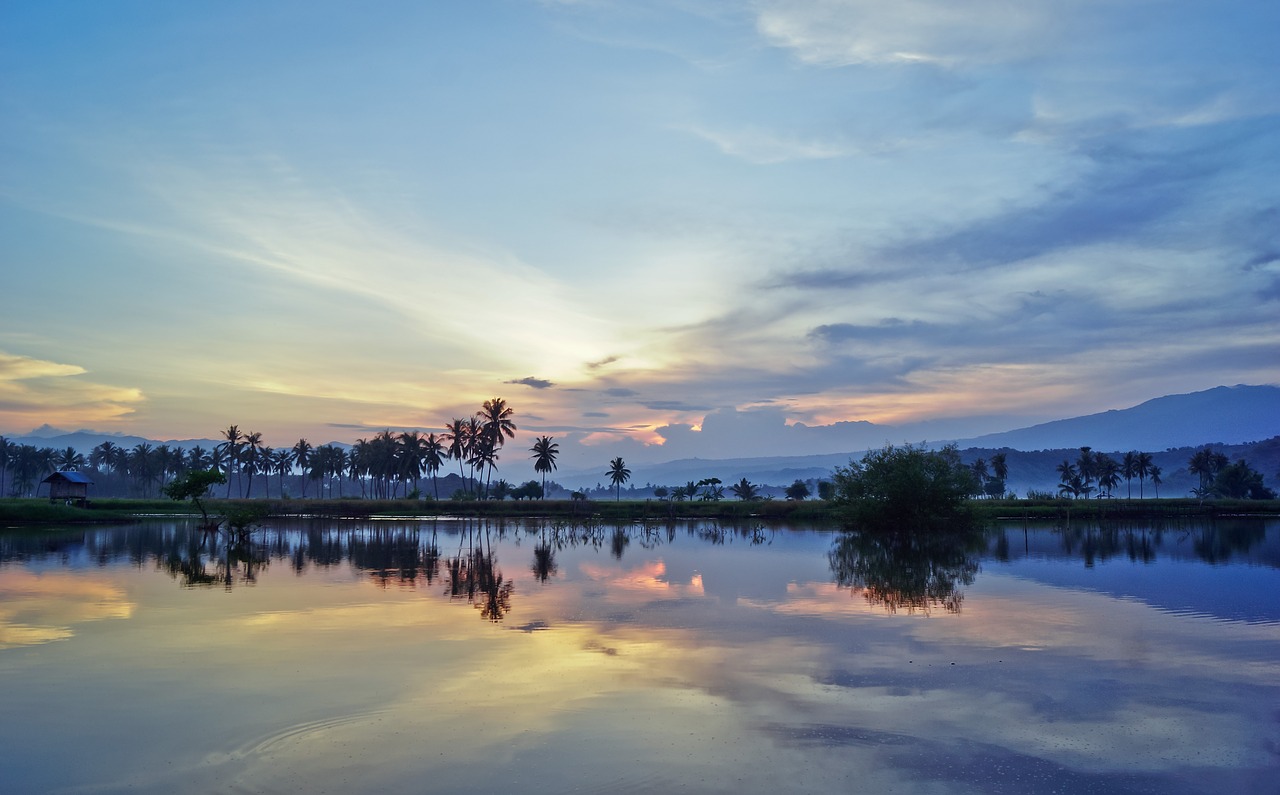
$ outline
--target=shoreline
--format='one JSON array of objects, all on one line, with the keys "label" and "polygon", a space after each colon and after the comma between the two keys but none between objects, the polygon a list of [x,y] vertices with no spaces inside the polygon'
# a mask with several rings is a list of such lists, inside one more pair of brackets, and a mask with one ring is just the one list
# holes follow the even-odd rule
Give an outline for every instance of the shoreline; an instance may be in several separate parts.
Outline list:
[{"label": "shoreline", "polygon": [[[702,502],[696,501],[577,501],[565,500],[488,502],[482,501],[338,500],[229,500],[207,501],[210,514],[224,513],[227,509],[250,507],[265,511],[263,518],[395,519],[456,517],[461,518],[544,518],[609,521],[672,521],[710,519],[743,521],[845,523],[843,506],[817,500],[787,502],[778,500]],[[1091,500],[975,500],[968,503],[977,521],[999,522],[1041,520],[1156,520],[1189,518],[1280,517],[1280,500],[1198,500],[1191,497],[1136,500],[1121,499]],[[200,517],[194,505],[161,499],[106,499],[91,502],[87,508],[55,504],[40,498],[0,498],[0,528],[49,524],[99,524],[146,519]]]}]

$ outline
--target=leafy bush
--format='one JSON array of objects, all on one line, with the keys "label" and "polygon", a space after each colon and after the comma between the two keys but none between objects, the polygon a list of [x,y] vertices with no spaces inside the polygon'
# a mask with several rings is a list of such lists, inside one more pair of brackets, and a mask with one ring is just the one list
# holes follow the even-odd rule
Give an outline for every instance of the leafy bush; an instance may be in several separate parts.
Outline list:
[{"label": "leafy bush", "polygon": [[859,462],[851,462],[848,467],[837,467],[833,478],[836,502],[846,508],[854,522],[864,527],[910,532],[934,530],[969,524],[968,495],[974,491],[975,480],[971,469],[962,463],[954,444],[933,452],[921,446],[906,445],[899,447],[889,445],[882,449],[868,452]]}]

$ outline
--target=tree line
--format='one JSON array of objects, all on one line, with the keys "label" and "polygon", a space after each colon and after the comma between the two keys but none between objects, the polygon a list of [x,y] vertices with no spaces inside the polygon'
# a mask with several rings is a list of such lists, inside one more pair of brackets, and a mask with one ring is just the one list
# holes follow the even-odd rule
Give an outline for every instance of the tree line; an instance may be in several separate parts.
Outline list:
[{"label": "tree line", "polygon": [[[507,441],[515,438],[514,410],[501,398],[494,397],[468,418],[451,418],[442,432],[382,431],[347,448],[336,444],[313,445],[303,437],[290,447],[266,446],[260,432],[244,432],[235,424],[220,432],[221,441],[208,449],[198,445],[188,449],[144,442],[127,449],[106,440],[85,455],[73,448],[57,449],[15,443],[0,436],[0,495],[34,496],[42,479],[54,471],[85,471],[92,474],[101,493],[113,486],[131,496],[153,497],[186,472],[212,470],[225,476],[224,498],[258,496],[307,496],[372,499],[420,498],[426,495],[422,479],[430,478],[430,496],[440,500],[439,475],[454,462],[461,488],[445,496],[456,499],[533,499],[547,496],[547,476],[556,470],[559,447],[552,436],[540,435],[528,451],[541,480],[515,485],[494,476]],[[1149,481],[1158,499],[1164,473],[1147,452],[1131,451],[1118,458],[1082,446],[1075,461],[1066,458],[1057,467],[1057,496],[1073,498],[1114,497],[1122,484],[1131,499],[1135,479],[1140,500]],[[1260,474],[1242,459],[1233,462],[1207,445],[1190,456],[1186,470],[1199,481],[1190,493],[1199,498],[1275,498]],[[1003,451],[970,463],[966,492],[969,497],[1006,498],[1009,465]],[[719,478],[712,477],[671,487],[651,486],[652,495],[659,500],[720,501],[726,496],[726,486]],[[785,499],[834,498],[834,487],[830,481],[796,481],[784,490]],[[616,501],[632,474],[621,457],[616,457],[605,471]],[[767,499],[762,486],[744,478],[727,487],[732,497],[744,501]],[[289,478],[301,494],[291,495],[285,488]],[[581,490],[570,495],[585,500],[590,490]],[[1027,497],[1056,496],[1033,490]]]}]

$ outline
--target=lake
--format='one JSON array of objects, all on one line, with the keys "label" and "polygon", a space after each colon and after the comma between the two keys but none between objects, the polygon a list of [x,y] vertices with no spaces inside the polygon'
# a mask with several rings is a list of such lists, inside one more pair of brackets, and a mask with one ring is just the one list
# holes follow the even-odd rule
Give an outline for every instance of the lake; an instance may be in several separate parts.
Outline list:
[{"label": "lake", "polygon": [[0,530],[0,792],[9,793],[541,792],[1272,793],[1280,791],[1280,522],[1265,519],[1115,528],[1010,524],[955,542],[924,543],[811,529],[706,522],[615,526],[444,519],[417,521],[290,521],[258,530],[251,545],[229,545],[180,519],[60,531]]}]

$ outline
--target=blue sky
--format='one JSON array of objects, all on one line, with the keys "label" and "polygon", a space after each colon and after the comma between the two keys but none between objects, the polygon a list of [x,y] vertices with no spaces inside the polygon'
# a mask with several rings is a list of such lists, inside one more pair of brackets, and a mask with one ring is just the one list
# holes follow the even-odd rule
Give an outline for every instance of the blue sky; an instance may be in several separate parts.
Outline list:
[{"label": "blue sky", "polygon": [[359,9],[345,3],[7,3],[0,7],[0,432],[21,433],[42,423],[171,438],[212,436],[230,424],[262,431],[268,442],[351,440],[386,427],[436,429],[498,394],[514,406],[521,433],[555,435],[572,461],[740,454],[754,435],[770,453],[836,452],[844,442],[813,427],[868,419],[936,439],[1135,404],[1151,397],[1233,383],[1280,383],[1280,7],[1268,2],[836,2],[643,2],[506,0],[459,3],[386,2]]}]

